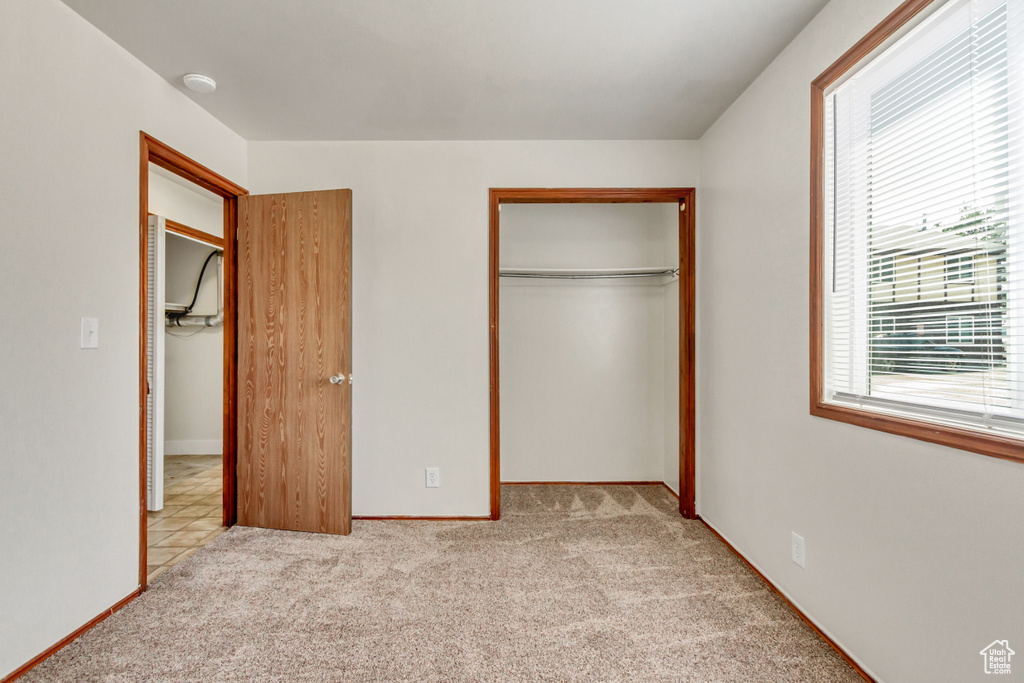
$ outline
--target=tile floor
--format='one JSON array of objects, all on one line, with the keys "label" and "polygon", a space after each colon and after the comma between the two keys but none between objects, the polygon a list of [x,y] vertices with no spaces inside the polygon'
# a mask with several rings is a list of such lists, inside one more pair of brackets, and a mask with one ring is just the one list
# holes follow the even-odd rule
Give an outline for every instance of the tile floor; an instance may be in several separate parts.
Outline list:
[{"label": "tile floor", "polygon": [[148,513],[148,531],[147,570],[149,582],[227,530],[222,525],[222,455],[202,455],[170,456],[165,458],[164,509]]}]

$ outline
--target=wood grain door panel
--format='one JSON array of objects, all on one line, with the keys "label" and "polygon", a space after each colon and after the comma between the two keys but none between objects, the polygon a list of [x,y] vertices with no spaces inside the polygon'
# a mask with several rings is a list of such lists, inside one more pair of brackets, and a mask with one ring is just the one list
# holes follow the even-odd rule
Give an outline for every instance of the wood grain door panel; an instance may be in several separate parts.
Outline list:
[{"label": "wood grain door panel", "polygon": [[238,211],[238,436],[237,477],[238,523],[249,526],[348,535],[351,527],[351,383],[330,384],[331,375],[351,376],[351,190],[336,190],[239,197]]}]

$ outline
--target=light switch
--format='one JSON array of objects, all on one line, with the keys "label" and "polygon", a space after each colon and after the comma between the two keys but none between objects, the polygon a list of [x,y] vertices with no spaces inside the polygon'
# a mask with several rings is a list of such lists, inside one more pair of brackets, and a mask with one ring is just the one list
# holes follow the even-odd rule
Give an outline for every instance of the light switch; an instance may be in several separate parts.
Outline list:
[{"label": "light switch", "polygon": [[83,317],[81,321],[81,349],[94,349],[99,348],[99,322],[98,318]]}]

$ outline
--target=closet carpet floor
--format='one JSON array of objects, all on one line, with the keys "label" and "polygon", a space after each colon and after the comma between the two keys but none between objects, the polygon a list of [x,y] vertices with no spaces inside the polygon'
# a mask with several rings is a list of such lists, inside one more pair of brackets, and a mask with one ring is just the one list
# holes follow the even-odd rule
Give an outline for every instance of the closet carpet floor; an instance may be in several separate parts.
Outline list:
[{"label": "closet carpet floor", "polygon": [[681,519],[675,499],[661,486],[546,486],[503,486],[503,519],[497,522],[355,521],[349,537],[234,527],[158,578],[148,591],[26,675],[25,681],[812,681],[862,681],[854,671],[717,538],[700,523]]}]

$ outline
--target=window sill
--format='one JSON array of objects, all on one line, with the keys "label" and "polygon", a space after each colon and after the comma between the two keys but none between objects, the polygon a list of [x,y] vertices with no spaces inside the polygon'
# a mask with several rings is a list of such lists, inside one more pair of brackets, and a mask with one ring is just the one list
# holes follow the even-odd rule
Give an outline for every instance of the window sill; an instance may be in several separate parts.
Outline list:
[{"label": "window sill", "polygon": [[872,411],[813,400],[810,409],[811,415],[912,438],[1002,459],[1024,463],[1024,440],[990,434],[917,420],[878,413]]}]

